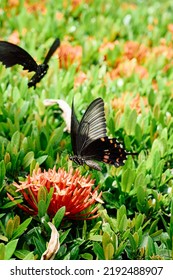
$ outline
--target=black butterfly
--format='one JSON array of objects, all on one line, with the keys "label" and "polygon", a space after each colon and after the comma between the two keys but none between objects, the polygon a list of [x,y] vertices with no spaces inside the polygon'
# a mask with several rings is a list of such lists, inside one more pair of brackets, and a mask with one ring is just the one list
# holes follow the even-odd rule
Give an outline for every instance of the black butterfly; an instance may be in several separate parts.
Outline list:
[{"label": "black butterfly", "polygon": [[34,75],[28,83],[28,87],[30,87],[34,86],[34,88],[36,88],[36,84],[44,77],[47,72],[49,65],[48,67],[48,62],[51,57],[55,51],[60,45],[60,41],[57,37],[52,45],[49,50],[45,58],[43,63],[39,65],[36,62],[31,56],[30,54],[20,47],[14,44],[4,41],[0,41],[0,60],[6,67],[10,67],[15,65],[17,64],[22,65],[24,70],[28,70],[29,72],[34,71],[35,73]]},{"label": "black butterfly", "polygon": [[123,165],[127,155],[133,155],[137,153],[131,153],[126,151],[119,142],[115,138],[109,139],[106,134],[106,122],[104,110],[104,103],[101,98],[97,98],[89,105],[79,124],[74,111],[74,105],[72,102],[71,127],[71,139],[74,156],[70,156],[70,159],[74,161],[77,164],[81,165],[86,164],[90,167],[95,169],[101,171],[101,167],[94,160],[101,161],[105,163],[111,164],[118,167]]}]

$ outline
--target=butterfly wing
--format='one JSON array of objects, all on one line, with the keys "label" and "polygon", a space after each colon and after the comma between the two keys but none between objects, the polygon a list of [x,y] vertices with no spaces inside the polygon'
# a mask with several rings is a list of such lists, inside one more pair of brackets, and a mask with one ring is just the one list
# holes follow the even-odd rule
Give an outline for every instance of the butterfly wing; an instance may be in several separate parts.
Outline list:
[{"label": "butterfly wing", "polygon": [[132,155],[137,153],[128,153],[116,139],[116,138],[109,139],[108,137],[104,137],[97,139],[91,143],[83,149],[81,155],[85,162],[93,160],[101,161],[108,164],[111,164],[117,167],[124,165],[124,160],[126,160],[127,156],[128,155],[132,154]]},{"label": "butterfly wing", "polygon": [[82,118],[80,123],[78,129],[76,140],[76,146],[77,154],[81,155],[83,150],[94,141],[99,138],[106,137],[106,122],[104,110],[104,103],[102,99],[103,98],[97,98],[90,104]]},{"label": "butterfly wing", "polygon": [[14,44],[4,41],[0,41],[0,60],[6,67],[10,67],[17,64],[22,65],[25,70],[32,71],[37,71],[37,66],[38,66],[34,59],[30,56],[30,54],[20,47]]},{"label": "butterfly wing", "polygon": [[72,102],[71,120],[71,140],[73,152],[76,156],[77,154],[77,140],[79,141],[78,137],[78,133],[79,123],[76,117],[74,109],[74,102]]},{"label": "butterfly wing", "polygon": [[48,64],[48,62],[51,57],[56,50],[60,45],[60,39],[58,38],[56,39],[55,40],[49,50],[44,60],[43,64]]}]

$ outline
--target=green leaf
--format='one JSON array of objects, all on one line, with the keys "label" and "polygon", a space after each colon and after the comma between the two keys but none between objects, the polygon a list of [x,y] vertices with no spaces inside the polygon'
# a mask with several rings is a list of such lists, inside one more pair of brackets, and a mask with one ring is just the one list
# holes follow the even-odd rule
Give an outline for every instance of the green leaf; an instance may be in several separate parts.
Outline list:
[{"label": "green leaf", "polygon": [[165,159],[164,161],[163,159],[159,161],[158,164],[156,164],[154,165],[155,169],[152,169],[153,177],[156,178],[160,178],[163,172],[163,170],[165,163]]},{"label": "green leaf", "polygon": [[46,206],[46,202],[45,201],[41,199],[41,200],[38,201],[38,216],[41,218],[45,216],[47,210]]},{"label": "green leaf", "polygon": [[156,230],[157,225],[159,221],[159,219],[157,219],[153,221],[150,227],[149,231],[149,235],[153,234]]},{"label": "green leaf", "polygon": [[137,247],[137,245],[135,239],[131,233],[129,233],[129,238],[128,236],[129,240],[131,249],[131,251],[136,251]]},{"label": "green leaf", "polygon": [[14,229],[17,229],[20,224],[20,217],[17,215],[16,214],[13,220],[14,224]]},{"label": "green leaf", "polygon": [[89,233],[89,237],[93,236],[94,235],[99,231],[101,230],[102,222],[100,221],[98,221],[90,231]]},{"label": "green leaf", "polygon": [[5,258],[5,247],[4,243],[0,243],[0,260],[4,260]]},{"label": "green leaf", "polygon": [[14,228],[14,220],[13,222],[12,218],[10,218],[7,223],[6,228],[6,235],[9,240],[11,237],[12,237]]},{"label": "green leaf", "polygon": [[29,107],[29,102],[27,101],[26,100],[22,106],[21,106],[19,115],[19,119],[22,119],[27,112],[27,111]]},{"label": "green leaf", "polygon": [[156,252],[153,240],[150,236],[148,236],[148,240],[146,248],[146,259],[151,259],[152,256],[156,254]]},{"label": "green leaf", "polygon": [[4,247],[6,247],[5,252],[5,260],[9,260],[12,256],[13,255],[16,248],[17,247],[18,239],[16,239],[11,241]]},{"label": "green leaf", "polygon": [[47,153],[49,154],[48,152],[51,146],[52,147],[57,146],[61,140],[63,135],[64,125],[62,125],[62,126],[54,130],[52,134],[50,139],[49,140],[46,150]]},{"label": "green leaf", "polygon": [[70,260],[77,260],[79,255],[79,246],[77,245],[73,247],[70,252]]},{"label": "green leaf", "polygon": [[127,240],[126,242],[122,241],[119,245],[119,246],[116,251],[114,257],[115,259],[120,258],[120,257],[122,253],[125,249],[127,245]]},{"label": "green leaf", "polygon": [[40,238],[39,239],[35,237],[33,237],[33,240],[36,248],[40,257],[41,257],[41,256],[46,249],[46,244],[43,242],[45,241]]},{"label": "green leaf", "polygon": [[94,235],[89,237],[89,240],[100,242],[102,241],[102,236],[98,234],[99,235]]},{"label": "green leaf", "polygon": [[40,158],[36,158],[36,163],[37,161],[40,166],[43,162],[45,162],[48,157],[48,155],[44,155],[42,156],[38,157]]},{"label": "green leaf", "polygon": [[31,223],[32,219],[33,218],[29,218],[27,219],[21,224],[19,226],[16,230],[14,230],[12,237],[12,239],[14,239],[22,235],[25,231],[30,223]]},{"label": "green leaf", "polygon": [[135,170],[133,170],[129,168],[128,168],[123,172],[122,177],[121,183],[122,191],[128,193],[129,193],[131,189],[135,178],[135,174],[136,174]]},{"label": "green leaf", "polygon": [[136,139],[138,142],[139,144],[142,140],[142,130],[139,124],[137,123],[135,127],[135,135]]},{"label": "green leaf", "polygon": [[170,217],[170,225],[169,234],[171,242],[171,246],[172,248],[173,240],[173,199],[172,197],[171,202]]},{"label": "green leaf", "polygon": [[147,210],[147,195],[146,188],[141,186],[139,186],[137,190],[137,201],[138,199],[137,206],[138,210],[142,212],[143,213],[145,213]]},{"label": "green leaf", "polygon": [[33,252],[29,252],[25,257],[23,260],[35,260],[35,258]]},{"label": "green leaf", "polygon": [[103,249],[99,243],[95,242],[93,245],[93,250],[96,255],[98,260],[105,260],[105,258]]},{"label": "green leaf", "polygon": [[48,131],[42,130],[40,134],[40,140],[41,150],[46,150],[47,144],[48,146],[47,132]]},{"label": "green leaf", "polygon": [[20,143],[20,133],[21,132],[17,131],[12,135],[11,142],[11,146],[14,147],[15,147],[15,150],[17,154],[18,149],[19,151]]},{"label": "green leaf", "polygon": [[108,232],[104,232],[102,238],[103,249],[105,253],[105,249],[109,243],[112,243],[111,237],[109,233]]},{"label": "green leaf", "polygon": [[102,193],[102,197],[106,203],[107,202],[109,205],[109,207],[115,209],[113,208],[118,208],[119,206],[119,204],[115,196],[116,195],[114,195],[108,191],[106,191]]},{"label": "green leaf", "polygon": [[134,186],[134,187],[137,191],[137,188],[142,186],[142,187],[146,185],[146,175],[145,174],[141,172],[142,173],[138,173],[135,179]]},{"label": "green leaf", "polygon": [[93,256],[89,253],[83,253],[85,254],[81,254],[81,257],[86,260],[93,260]]},{"label": "green leaf", "polygon": [[54,187],[51,187],[48,194],[47,195],[47,199],[46,204],[47,210],[49,206],[52,198],[52,196],[54,192]]},{"label": "green leaf", "polygon": [[126,133],[129,135],[134,135],[135,131],[137,117],[137,113],[136,110],[131,110],[126,119],[125,126]]},{"label": "green leaf", "polygon": [[3,159],[0,163],[0,193],[3,187],[3,184],[5,177],[6,170],[5,165],[5,163]]},{"label": "green leaf", "polygon": [[117,214],[117,220],[118,228],[121,223],[122,218],[125,214],[126,216],[126,209],[125,205],[120,205],[122,206],[118,209]]},{"label": "green leaf", "polygon": [[53,222],[56,228],[58,228],[61,223],[62,220],[65,214],[66,209],[64,205],[63,207],[60,208],[55,215],[53,219]]},{"label": "green leaf", "polygon": [[67,230],[61,234],[59,241],[60,241],[60,244],[62,244],[65,240],[71,230],[72,229],[69,229]]},{"label": "green leaf", "polygon": [[142,214],[140,213],[136,216],[135,221],[135,229],[136,231],[141,227],[143,222],[145,218],[146,217]]},{"label": "green leaf", "polygon": [[126,231],[128,223],[127,217],[125,213],[121,218],[118,228],[120,232],[122,232]]},{"label": "green leaf", "polygon": [[20,249],[22,250],[16,250],[14,253],[14,254],[17,258],[22,260],[26,258],[25,257],[29,254],[33,252],[29,252],[31,251],[24,249]]},{"label": "green leaf", "polygon": [[108,244],[107,245],[104,249],[104,253],[106,261],[107,260],[111,260],[113,258],[114,252],[114,248],[112,244],[110,243]]},{"label": "green leaf", "polygon": [[28,152],[25,156],[23,160],[23,167],[24,169],[29,166],[34,159],[34,153],[35,152],[32,151]]},{"label": "green leaf", "polygon": [[24,201],[21,199],[18,199],[14,200],[5,204],[4,205],[0,207],[1,209],[5,209],[13,207],[18,204],[22,203]]},{"label": "green leaf", "polygon": [[38,191],[38,193],[37,197],[38,201],[42,200],[46,202],[46,200],[48,192],[46,187],[45,186],[41,186]]}]

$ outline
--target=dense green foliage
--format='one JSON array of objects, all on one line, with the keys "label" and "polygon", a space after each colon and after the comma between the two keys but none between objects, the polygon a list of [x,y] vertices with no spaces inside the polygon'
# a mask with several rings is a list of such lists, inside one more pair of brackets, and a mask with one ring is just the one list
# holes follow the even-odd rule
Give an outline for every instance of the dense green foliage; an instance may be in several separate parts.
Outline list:
[{"label": "dense green foliage", "polygon": [[[24,213],[7,197],[8,192],[14,197],[18,203],[22,203],[22,197],[16,193],[12,182],[21,180],[38,165],[43,169],[64,167],[66,171],[72,166],[79,169],[84,176],[90,174],[95,180],[95,185],[99,185],[104,203],[100,207],[100,217],[92,220],[80,221],[62,220],[61,211],[55,218],[60,237],[60,248],[55,259],[132,259],[173,259],[173,253],[173,88],[173,4],[171,0],[161,1],[133,1],[133,5],[128,2],[108,0],[79,1],[79,6],[73,7],[73,1],[39,1],[22,1],[17,5],[11,6],[10,1],[2,0],[0,10],[0,39],[8,41],[12,34],[19,39],[19,45],[28,51],[40,63],[54,39],[60,37],[62,50],[65,41],[74,47],[78,46],[82,47],[82,59],[75,59],[65,67],[58,62],[66,58],[55,55],[50,60],[48,73],[35,89],[27,87],[28,79],[32,74],[23,71],[22,67],[18,65],[7,69],[0,64],[0,228],[0,259],[40,259],[50,237],[50,230],[47,223],[50,219],[48,215],[32,217]],[[64,99],[70,106],[74,96],[76,111],[79,120],[91,101],[98,97],[104,98],[108,137],[116,137],[125,144],[126,150],[139,152],[138,156],[129,157],[122,168],[102,164],[103,171],[90,170],[87,166],[78,167],[67,158],[72,152],[70,134],[64,131],[65,125],[60,108],[56,104],[49,107],[44,106],[44,99]],[[76,81],[81,72],[86,74],[86,79],[77,85]],[[115,43],[113,48],[106,47],[102,51],[100,47],[109,42]],[[131,53],[128,47],[127,42],[133,45]]]}]

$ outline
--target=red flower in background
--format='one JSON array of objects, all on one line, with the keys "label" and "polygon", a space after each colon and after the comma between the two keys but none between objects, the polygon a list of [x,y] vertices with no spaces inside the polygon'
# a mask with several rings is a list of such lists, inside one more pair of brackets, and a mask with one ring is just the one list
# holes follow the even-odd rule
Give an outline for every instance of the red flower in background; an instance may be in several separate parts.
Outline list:
[{"label": "red flower in background", "polygon": [[81,64],[82,56],[82,46],[78,45],[76,46],[72,46],[68,43],[62,43],[59,49],[58,48],[58,52],[60,68],[63,68],[68,69],[69,66],[75,63],[76,63],[77,69],[78,70]]},{"label": "red flower in background", "polygon": [[[26,205],[17,204],[18,206],[28,213],[33,215],[37,215],[38,213],[39,191],[41,187],[46,187],[48,193],[53,186],[53,193],[47,212],[52,218],[60,208],[64,206],[66,207],[65,215],[72,219],[90,219],[94,218],[98,216],[97,212],[98,208],[94,203],[98,202],[102,203],[101,196],[101,191],[98,195],[98,186],[92,190],[94,184],[94,180],[90,178],[90,176],[85,177],[80,174],[79,170],[72,171],[74,170],[72,169],[68,172],[61,168],[60,167],[56,172],[55,167],[46,171],[42,172],[40,168],[38,170],[34,170],[32,176],[28,175],[25,181],[18,183],[20,184],[14,183],[17,188],[16,192],[19,192],[23,195]],[[10,199],[13,200],[15,199],[10,196],[9,194]]]}]

